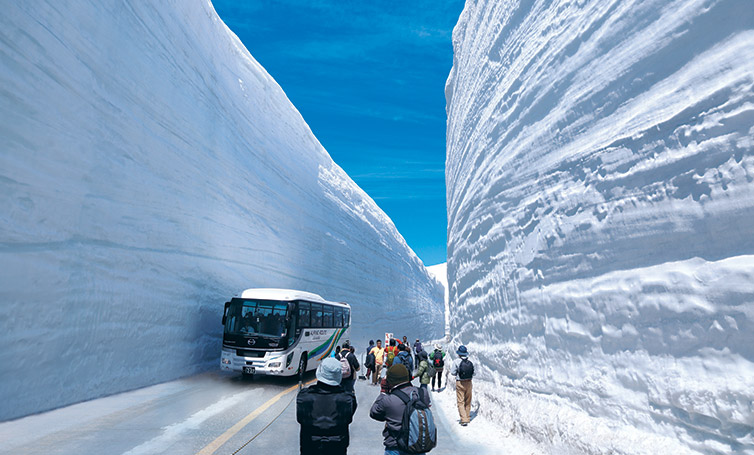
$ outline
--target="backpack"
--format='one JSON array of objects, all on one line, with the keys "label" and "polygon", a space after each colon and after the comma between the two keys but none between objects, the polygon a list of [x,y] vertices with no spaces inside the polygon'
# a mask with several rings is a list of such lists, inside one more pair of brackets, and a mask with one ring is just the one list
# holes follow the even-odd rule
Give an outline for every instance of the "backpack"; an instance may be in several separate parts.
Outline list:
[{"label": "backpack", "polygon": [[374,370],[376,361],[375,355],[371,352],[367,355],[367,356],[364,364],[366,368]]},{"label": "backpack", "polygon": [[442,352],[439,350],[435,350],[433,354],[433,365],[435,369],[442,369],[444,366],[444,362]]},{"label": "backpack", "polygon": [[395,354],[392,349],[391,351],[387,352],[387,365],[391,367],[395,358]]},{"label": "backpack", "polygon": [[410,356],[406,355],[406,356],[402,355],[398,355],[394,357],[393,365],[399,364],[403,364],[409,372],[410,373],[412,373],[413,369],[413,362]]},{"label": "backpack", "polygon": [[399,449],[404,452],[414,454],[420,454],[428,452],[437,445],[437,431],[431,411],[426,403],[420,399],[421,389],[417,393],[413,391],[410,398],[403,390],[398,389],[390,392],[403,401],[406,405],[403,415],[401,428],[397,435],[396,439]]},{"label": "backpack", "polygon": [[341,364],[342,379],[343,378],[347,378],[351,376],[351,367],[347,359],[347,355],[345,355],[341,354],[339,360]]},{"label": "backpack", "polygon": [[462,380],[472,379],[474,372],[474,367],[472,362],[465,358],[461,360],[461,361],[458,367],[458,377]]},{"label": "backpack", "polygon": [[427,362],[427,367],[426,374],[431,378],[435,376],[437,372],[437,371],[434,367],[431,362]]}]

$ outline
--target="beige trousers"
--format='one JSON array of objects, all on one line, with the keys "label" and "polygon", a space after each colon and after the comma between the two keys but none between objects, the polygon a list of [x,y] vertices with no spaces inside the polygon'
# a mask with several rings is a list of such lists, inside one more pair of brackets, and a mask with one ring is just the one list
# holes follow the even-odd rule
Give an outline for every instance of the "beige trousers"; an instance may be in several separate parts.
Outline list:
[{"label": "beige trousers", "polygon": [[375,363],[375,368],[372,374],[372,384],[375,384],[379,381],[381,372],[383,365],[384,364],[377,363],[376,365]]},{"label": "beige trousers", "polygon": [[457,404],[460,417],[461,423],[470,423],[470,412],[472,397],[472,380],[457,380],[456,384]]}]

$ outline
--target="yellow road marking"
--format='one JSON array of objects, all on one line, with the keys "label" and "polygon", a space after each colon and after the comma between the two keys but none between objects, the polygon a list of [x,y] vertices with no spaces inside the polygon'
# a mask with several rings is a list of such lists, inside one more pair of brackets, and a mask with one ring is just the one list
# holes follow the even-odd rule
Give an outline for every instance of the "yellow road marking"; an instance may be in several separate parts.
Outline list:
[{"label": "yellow road marking", "polygon": [[[289,388],[281,392],[245,417],[230,428],[196,454],[197,455],[211,455],[231,438],[247,425],[284,396],[293,391],[298,389],[298,385]],[[317,380],[311,380],[303,385],[309,385]]]}]

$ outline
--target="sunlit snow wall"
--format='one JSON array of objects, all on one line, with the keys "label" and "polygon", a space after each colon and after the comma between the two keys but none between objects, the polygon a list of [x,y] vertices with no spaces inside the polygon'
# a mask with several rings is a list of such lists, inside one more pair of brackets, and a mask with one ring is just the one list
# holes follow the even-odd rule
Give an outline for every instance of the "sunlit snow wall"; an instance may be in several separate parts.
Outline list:
[{"label": "sunlit snow wall", "polygon": [[5,3],[0,18],[0,260],[0,420],[219,367],[222,307],[227,298],[248,287],[287,287],[317,292],[327,299],[349,302],[353,307],[353,337],[374,338],[387,331],[439,337],[443,332],[443,293],[384,213],[330,158],[280,88],[221,21],[208,1],[41,1]]},{"label": "sunlit snow wall", "polygon": [[454,65],[448,81],[447,182],[449,222],[449,265],[451,330],[455,344],[467,343],[480,369],[475,390],[482,404],[479,412],[494,414],[511,429],[577,453],[603,454],[754,453],[754,61],[754,8],[750,0],[636,0],[528,1],[468,0],[453,35]]}]

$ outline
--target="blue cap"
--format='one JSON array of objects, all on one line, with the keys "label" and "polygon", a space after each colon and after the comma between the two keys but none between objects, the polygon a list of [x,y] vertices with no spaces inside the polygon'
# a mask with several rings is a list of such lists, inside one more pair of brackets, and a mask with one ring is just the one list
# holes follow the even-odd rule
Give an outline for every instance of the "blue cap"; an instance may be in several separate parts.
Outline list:
[{"label": "blue cap", "polygon": [[467,346],[461,345],[456,352],[458,356],[464,357],[468,356],[468,351],[466,347]]}]

